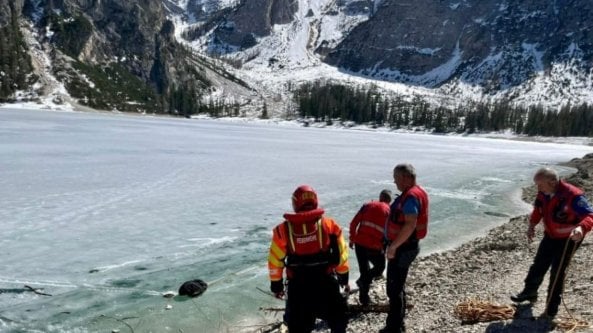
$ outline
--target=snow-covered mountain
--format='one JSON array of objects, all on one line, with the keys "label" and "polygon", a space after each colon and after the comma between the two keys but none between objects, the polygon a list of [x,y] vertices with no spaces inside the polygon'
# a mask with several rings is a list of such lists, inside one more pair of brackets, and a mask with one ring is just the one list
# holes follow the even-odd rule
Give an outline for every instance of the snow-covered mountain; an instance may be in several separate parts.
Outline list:
[{"label": "snow-covered mountain", "polygon": [[187,20],[187,16],[171,14],[176,23],[178,38],[202,54],[223,59],[234,67],[233,72],[261,93],[273,110],[283,111],[291,106],[289,90],[301,83],[324,79],[353,84],[374,84],[405,94],[411,94],[419,92],[423,95],[433,95],[428,89],[412,87],[402,84],[372,80],[362,77],[353,76],[323,62],[323,55],[337,46],[348,34],[354,28],[371,17],[380,0],[253,0],[240,2],[226,1],[218,13],[211,13],[209,18],[199,22]]},{"label": "snow-covered mountain", "polygon": [[[60,103],[74,102],[99,109],[179,114],[187,116],[199,111],[229,114],[242,103],[247,105],[254,94],[246,82],[242,82],[214,61],[196,54],[178,42],[175,37],[175,28],[168,16],[173,15],[183,15],[181,11],[173,12],[173,6],[165,7],[162,0],[146,0],[139,2],[112,0],[93,1],[81,0],[0,0],[0,101],[27,100]],[[212,94],[225,95],[226,110],[210,98]],[[181,2],[176,5],[190,5]],[[209,8],[205,2],[202,7]]]},{"label": "snow-covered mountain", "polygon": [[372,85],[382,93],[421,97],[436,104],[456,105],[459,101],[509,99],[516,103],[537,104],[554,107],[564,104],[593,103],[593,36],[589,19],[593,13],[593,4],[588,0],[561,0],[516,2],[507,0],[147,0],[140,2],[69,0],[0,0],[0,66],[0,101],[51,95],[53,99],[70,98],[92,107],[183,114],[212,111],[224,114],[237,114],[236,108],[241,107],[241,114],[259,110],[265,104],[276,117],[293,108],[290,92],[301,83],[320,80],[351,85]]},{"label": "snow-covered mountain", "polygon": [[198,22],[179,19],[178,27],[193,48],[205,54],[222,57],[235,65],[240,76],[270,91],[280,91],[282,85],[322,77],[330,79],[374,83],[391,90],[451,99],[492,99],[507,98],[519,103],[553,105],[568,103],[593,102],[592,83],[593,36],[589,20],[593,11],[592,2],[579,0],[559,0],[540,2],[517,2],[505,0],[413,0],[251,0],[239,2],[219,1],[219,8],[226,8],[226,13]]},{"label": "snow-covered mountain", "polygon": [[182,17],[184,21],[191,23],[202,22],[210,18],[213,13],[216,13],[225,8],[234,6],[240,3],[240,0],[163,0],[164,5],[173,15]]}]

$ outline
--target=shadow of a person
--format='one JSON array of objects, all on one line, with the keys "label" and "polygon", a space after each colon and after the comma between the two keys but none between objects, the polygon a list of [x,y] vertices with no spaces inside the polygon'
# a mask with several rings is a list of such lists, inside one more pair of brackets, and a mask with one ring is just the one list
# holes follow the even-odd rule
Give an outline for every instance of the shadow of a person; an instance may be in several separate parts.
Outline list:
[{"label": "shadow of a person", "polygon": [[485,333],[517,333],[521,332],[540,333],[550,332],[554,330],[554,323],[548,318],[544,316],[534,316],[532,304],[521,304],[517,305],[514,318],[509,322],[495,322],[491,324],[486,328]]}]

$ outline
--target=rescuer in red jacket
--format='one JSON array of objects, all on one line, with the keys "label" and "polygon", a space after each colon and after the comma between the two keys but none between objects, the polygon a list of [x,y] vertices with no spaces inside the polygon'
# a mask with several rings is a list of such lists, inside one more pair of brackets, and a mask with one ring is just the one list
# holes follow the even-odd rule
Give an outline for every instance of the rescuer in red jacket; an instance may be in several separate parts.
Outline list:
[{"label": "rescuer in red jacket", "polygon": [[290,333],[310,333],[313,329],[316,317],[327,321],[332,333],[345,333],[347,325],[346,300],[340,292],[340,286],[349,292],[348,276],[349,272],[348,259],[348,248],[343,238],[341,228],[333,219],[324,216],[324,210],[318,207],[317,193],[309,185],[302,185],[295,190],[292,197],[294,213],[284,213],[285,220],[274,228],[268,259],[269,276],[271,283],[271,291],[281,300],[284,296],[283,272],[286,270],[287,285],[285,318]]},{"label": "rescuer in red jacket", "polygon": [[391,201],[392,192],[386,189],[380,192],[379,201],[373,201],[366,203],[362,206],[354,217],[350,224],[349,233],[350,242],[349,243],[350,248],[355,248],[360,274],[359,278],[356,282],[359,287],[359,301],[364,306],[368,305],[370,301],[369,294],[369,289],[373,279],[381,276],[385,268],[385,258],[383,249],[384,243],[384,231],[386,222],[389,215],[389,205]]},{"label": "rescuer in red jacket", "polygon": [[386,249],[386,256],[388,260],[387,273],[387,292],[390,307],[385,326],[379,333],[398,333],[405,332],[404,320],[406,312],[406,299],[405,286],[410,266],[420,252],[419,240],[426,236],[429,216],[429,200],[426,191],[416,183],[416,170],[411,164],[397,164],[393,172],[394,181],[401,195],[395,199],[390,208],[390,213],[386,228],[386,234],[389,244]]},{"label": "rescuer in red jacket", "polygon": [[563,283],[566,269],[574,252],[580,245],[583,238],[593,228],[593,210],[580,189],[559,179],[557,172],[550,168],[545,167],[540,169],[535,173],[533,181],[537,186],[538,192],[530,218],[527,233],[528,241],[532,241],[535,234],[535,227],[543,218],[544,226],[544,236],[539,245],[537,253],[524,281],[524,289],[519,293],[510,297],[514,302],[533,301],[537,299],[537,292],[547,271],[551,266],[550,281],[548,287],[548,295],[544,315],[552,319],[557,315],[563,292]]}]

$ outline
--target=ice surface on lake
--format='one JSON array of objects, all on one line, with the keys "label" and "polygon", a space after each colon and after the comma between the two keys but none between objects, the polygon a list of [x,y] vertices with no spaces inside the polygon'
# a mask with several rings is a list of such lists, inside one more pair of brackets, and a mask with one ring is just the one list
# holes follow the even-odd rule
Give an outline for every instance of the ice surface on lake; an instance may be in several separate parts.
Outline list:
[{"label": "ice surface on lake", "polygon": [[[0,109],[0,226],[0,288],[8,291],[0,294],[0,331],[90,332],[128,329],[124,322],[138,331],[205,332],[240,331],[265,316],[258,308],[283,305],[257,289],[268,290],[266,263],[271,229],[290,208],[291,191],[304,182],[317,189],[321,204],[347,231],[349,222],[363,202],[376,198],[383,187],[395,190],[391,173],[395,163],[410,162],[417,168],[419,183],[426,188],[432,201],[430,232],[423,244],[423,253],[450,248],[479,235],[512,216],[527,212],[529,207],[519,200],[519,187],[529,184],[533,173],[540,166],[580,157],[593,150],[585,146],[449,136],[292,127],[259,124],[86,113],[69,113]],[[198,278],[211,283],[207,292],[195,300],[165,299],[159,293],[177,289],[184,281]],[[43,296],[21,290],[26,283],[54,296]],[[351,252],[352,281],[359,275]]]}]

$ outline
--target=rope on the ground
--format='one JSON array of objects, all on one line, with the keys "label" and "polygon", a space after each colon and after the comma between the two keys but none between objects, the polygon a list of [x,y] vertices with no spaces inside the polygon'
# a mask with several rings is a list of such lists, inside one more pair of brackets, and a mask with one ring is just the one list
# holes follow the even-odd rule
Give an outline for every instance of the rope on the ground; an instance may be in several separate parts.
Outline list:
[{"label": "rope on the ground", "polygon": [[457,304],[454,310],[455,316],[461,319],[464,323],[487,322],[491,321],[511,319],[514,317],[516,310],[515,306],[505,305],[501,305],[478,299],[468,299]]},{"label": "rope on the ground", "polygon": [[588,322],[583,320],[574,318],[575,317],[569,316],[571,317],[563,317],[555,320],[556,327],[557,327],[563,330],[567,333],[571,333],[575,332],[580,329],[583,329],[590,328],[590,326]]},{"label": "rope on the ground", "polygon": [[[552,293],[557,286],[558,281],[560,284],[560,288],[563,288],[564,283],[568,275],[571,260],[574,256],[578,247],[578,242],[574,243],[570,252],[570,256],[566,257],[571,238],[567,238],[559,266],[546,301],[546,309],[547,309],[551,300]],[[568,308],[563,297],[562,299],[562,303],[568,315],[554,320],[556,326],[564,330],[568,333],[572,333],[579,329],[586,328],[591,328],[588,322],[574,317]],[[566,258],[566,266],[563,278],[559,279],[559,277],[565,260]]]}]

